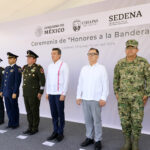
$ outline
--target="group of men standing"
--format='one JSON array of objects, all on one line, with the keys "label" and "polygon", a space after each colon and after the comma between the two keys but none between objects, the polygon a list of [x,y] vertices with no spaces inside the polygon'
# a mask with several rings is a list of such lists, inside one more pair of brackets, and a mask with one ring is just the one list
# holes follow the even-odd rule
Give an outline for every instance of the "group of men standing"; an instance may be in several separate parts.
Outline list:
[{"label": "group of men standing", "polygon": [[[128,40],[126,43],[126,57],[120,60],[116,65],[114,71],[114,78],[113,82],[114,88],[114,92],[118,101],[118,108],[122,127],[122,131],[125,139],[125,142],[121,150],[139,150],[138,142],[142,127],[142,123],[144,112],[144,107],[150,94],[150,66],[147,60],[141,57],[137,56],[138,48],[138,42],[135,40]],[[43,93],[45,84],[45,75],[42,66],[36,64],[37,57],[39,56],[30,50],[27,53],[27,64],[22,68],[16,65],[17,58],[18,56],[11,53],[7,53],[10,66],[9,66],[4,69],[0,67],[0,124],[4,123],[4,106],[2,97],[4,97],[6,109],[9,121],[7,127],[14,129],[19,127],[19,111],[18,104],[19,88],[23,74],[23,93],[24,101],[27,113],[28,129],[22,133],[32,135],[38,132],[38,128],[40,119],[39,114],[39,109],[41,97]],[[82,103],[86,129],[86,139],[81,144],[82,148],[94,143],[94,150],[102,150],[102,133],[101,110],[106,104],[107,99],[109,92],[109,81],[107,72],[105,66],[98,63],[99,54],[99,50],[95,48],[90,48],[87,54],[88,55],[89,65],[84,66],[81,70],[78,83],[77,92],[77,98],[76,102],[79,106]],[[51,53],[52,61],[53,61],[48,67],[46,83],[46,98],[49,102],[53,125],[53,132],[46,140],[53,140],[55,139],[59,142],[63,140],[64,136],[65,116],[64,112],[65,100],[68,88],[69,76],[69,69],[67,64],[61,60],[61,50],[58,48],[53,48]]]},{"label": "group of men standing", "polygon": [[39,107],[41,96],[43,92],[45,83],[45,77],[42,66],[36,64],[36,59],[38,56],[33,52],[29,50],[28,52],[27,50],[27,63],[29,63],[22,68],[16,64],[18,56],[14,54],[9,52],[7,53],[9,66],[8,65],[5,69],[1,69],[1,79],[0,77],[1,82],[0,91],[1,103],[0,107],[1,115],[0,121],[1,119],[1,124],[4,123],[4,107],[2,99],[2,97],[4,97],[6,109],[8,117],[8,126],[5,128],[10,128],[15,129],[19,127],[19,109],[18,105],[19,89],[21,83],[22,77],[22,73],[23,75],[23,91],[24,101],[27,113],[27,117],[29,125],[28,126],[28,130],[23,132],[23,133],[32,135],[38,132],[39,116]]}]

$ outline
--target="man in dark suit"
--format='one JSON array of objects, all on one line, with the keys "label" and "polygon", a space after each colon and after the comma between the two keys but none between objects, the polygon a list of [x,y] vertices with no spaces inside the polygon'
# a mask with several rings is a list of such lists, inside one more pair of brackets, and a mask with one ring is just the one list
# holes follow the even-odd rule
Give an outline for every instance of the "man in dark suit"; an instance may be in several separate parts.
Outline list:
[{"label": "man in dark suit", "polygon": [[[0,93],[0,125],[4,123],[4,107],[3,100],[2,93]],[[0,67],[0,91],[1,89],[2,80],[4,72],[4,68]],[[0,63],[2,60],[3,59],[0,59]]]},{"label": "man in dark suit", "polygon": [[7,128],[11,128],[14,129],[18,127],[19,127],[19,109],[18,105],[19,89],[21,81],[22,73],[22,68],[16,65],[17,58],[18,56],[9,52],[7,53],[8,57],[8,60],[9,66],[6,67],[4,73],[4,77],[2,81],[2,86],[1,90],[3,97],[4,95],[6,109],[9,121],[8,120],[8,124]]}]

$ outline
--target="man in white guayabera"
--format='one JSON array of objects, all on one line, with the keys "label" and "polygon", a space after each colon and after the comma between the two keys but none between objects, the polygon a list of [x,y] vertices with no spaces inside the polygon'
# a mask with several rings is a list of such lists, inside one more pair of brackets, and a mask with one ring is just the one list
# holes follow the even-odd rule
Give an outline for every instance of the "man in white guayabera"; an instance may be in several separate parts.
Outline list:
[{"label": "man in white guayabera", "polygon": [[108,96],[109,92],[109,82],[107,72],[105,67],[97,62],[99,57],[99,53],[98,49],[94,48],[90,48],[87,55],[88,55],[89,65],[84,66],[81,70],[77,89],[77,98],[76,102],[79,106],[82,102],[83,104],[83,109],[85,121],[86,129],[86,138],[80,146],[85,147],[95,142],[94,147],[95,150],[101,150],[102,146],[101,144],[102,136],[102,132],[101,113],[101,108],[106,105],[106,100]]},{"label": "man in white guayabera", "polygon": [[49,101],[51,113],[53,124],[53,132],[51,136],[46,139],[49,140],[57,139],[58,142],[62,141],[64,137],[64,128],[65,122],[64,105],[65,99],[68,87],[68,83],[69,73],[68,65],[60,59],[61,57],[61,50],[58,48],[53,48],[51,54],[52,59],[53,63],[51,63],[48,67],[48,71],[46,85],[46,97]]}]

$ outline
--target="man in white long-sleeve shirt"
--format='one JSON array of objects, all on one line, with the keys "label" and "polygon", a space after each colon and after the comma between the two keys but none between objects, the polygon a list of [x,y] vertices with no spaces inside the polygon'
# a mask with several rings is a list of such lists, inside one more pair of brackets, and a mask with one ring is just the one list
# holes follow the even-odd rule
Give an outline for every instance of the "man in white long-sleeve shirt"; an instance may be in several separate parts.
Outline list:
[{"label": "man in white long-sleeve shirt", "polygon": [[101,150],[102,131],[101,118],[101,107],[105,106],[106,102],[109,92],[109,84],[107,72],[104,66],[98,63],[99,53],[98,49],[92,48],[88,51],[88,55],[89,65],[84,66],[81,70],[77,89],[77,98],[76,102],[79,106],[83,101],[83,109],[85,121],[86,129],[86,138],[84,142],[80,144],[83,147],[87,146],[94,143],[95,140],[95,150]]},{"label": "man in white long-sleeve shirt", "polygon": [[48,71],[46,85],[46,97],[49,101],[52,118],[53,124],[53,132],[51,135],[47,140],[52,140],[56,138],[59,142],[63,140],[64,136],[63,134],[64,130],[65,120],[64,109],[64,105],[65,97],[67,92],[68,84],[69,70],[67,64],[61,60],[60,61],[61,55],[61,50],[58,48],[53,48],[52,51],[51,55],[52,57],[53,63],[48,66]]}]

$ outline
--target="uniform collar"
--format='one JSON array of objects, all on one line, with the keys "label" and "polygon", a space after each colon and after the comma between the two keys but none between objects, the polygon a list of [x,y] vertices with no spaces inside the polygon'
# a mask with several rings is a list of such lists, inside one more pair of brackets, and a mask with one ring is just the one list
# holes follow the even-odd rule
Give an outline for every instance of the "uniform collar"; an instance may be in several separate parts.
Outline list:
[{"label": "uniform collar", "polygon": [[35,63],[31,64],[33,65],[28,65],[28,67],[32,67],[35,66]]},{"label": "uniform collar", "polygon": [[12,64],[12,65],[9,66],[12,67],[16,64]]},{"label": "uniform collar", "polygon": [[127,56],[126,58],[126,62],[129,63],[136,63],[138,60],[138,56],[136,56],[136,57],[133,61],[129,62],[131,61],[127,61]]}]

